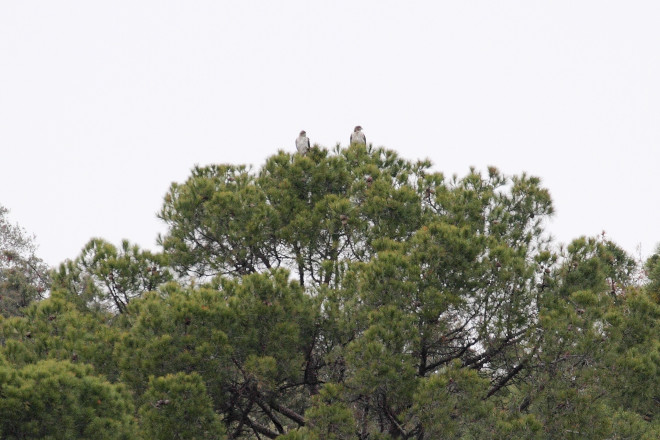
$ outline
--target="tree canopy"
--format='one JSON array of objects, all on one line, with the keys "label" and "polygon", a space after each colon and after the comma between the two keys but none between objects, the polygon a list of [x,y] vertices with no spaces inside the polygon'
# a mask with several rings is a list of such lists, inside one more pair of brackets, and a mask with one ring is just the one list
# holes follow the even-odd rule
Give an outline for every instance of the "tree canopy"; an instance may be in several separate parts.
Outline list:
[{"label": "tree canopy", "polygon": [[9,438],[93,438],[326,439],[590,439],[659,438],[660,429],[660,252],[641,264],[604,236],[577,238],[565,247],[555,243],[545,229],[553,210],[550,194],[539,178],[527,175],[506,176],[494,167],[450,178],[432,169],[431,162],[405,160],[390,150],[358,144],[330,150],[314,146],[305,155],[277,152],[257,171],[238,165],[196,166],[186,181],[171,184],[158,215],[168,228],[158,239],[162,252],[145,251],[125,240],[118,246],[93,238],[77,256],[52,273],[49,298],[30,297],[31,303],[0,322],[0,396],[12,398],[0,405],[0,437]]},{"label": "tree canopy", "polygon": [[48,267],[36,254],[37,247],[34,238],[18,225],[10,223],[8,216],[9,210],[0,204],[0,316],[8,317],[21,314],[23,308],[33,301],[45,297],[49,286]]}]

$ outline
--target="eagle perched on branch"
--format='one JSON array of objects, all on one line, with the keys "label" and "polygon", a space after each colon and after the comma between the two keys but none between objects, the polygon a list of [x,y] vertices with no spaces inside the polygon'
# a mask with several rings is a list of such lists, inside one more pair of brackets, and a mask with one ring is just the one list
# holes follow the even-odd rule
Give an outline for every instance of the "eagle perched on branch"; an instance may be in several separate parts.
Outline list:
[{"label": "eagle perched on branch", "polygon": [[305,130],[301,131],[298,138],[297,138],[295,142],[297,151],[301,154],[304,155],[309,151],[310,147],[310,142],[306,135],[306,134]]},{"label": "eagle perched on branch", "polygon": [[360,126],[356,126],[353,133],[351,134],[350,139],[350,143],[353,144],[353,143],[364,144],[366,145],[366,137],[364,133],[362,133],[362,127]]}]

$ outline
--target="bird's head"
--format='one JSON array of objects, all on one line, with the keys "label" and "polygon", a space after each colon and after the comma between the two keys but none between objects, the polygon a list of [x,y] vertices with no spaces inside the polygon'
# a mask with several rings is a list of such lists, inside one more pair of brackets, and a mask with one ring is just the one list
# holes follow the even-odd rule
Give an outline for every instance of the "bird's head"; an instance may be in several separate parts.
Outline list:
[{"label": "bird's head", "polygon": [[307,133],[303,130],[300,132],[300,136],[305,136],[306,134]]},{"label": "bird's head", "polygon": [[362,127],[361,126],[357,126],[354,128],[354,132],[358,132],[362,130]]}]

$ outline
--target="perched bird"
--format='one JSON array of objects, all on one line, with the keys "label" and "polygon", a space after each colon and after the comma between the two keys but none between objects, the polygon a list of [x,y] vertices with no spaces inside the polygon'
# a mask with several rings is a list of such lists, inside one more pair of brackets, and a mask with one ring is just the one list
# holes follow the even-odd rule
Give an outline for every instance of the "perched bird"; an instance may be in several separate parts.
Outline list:
[{"label": "perched bird", "polygon": [[309,151],[310,147],[310,142],[306,135],[306,134],[305,130],[301,131],[299,136],[296,140],[295,142],[297,151],[301,154],[304,155]]},{"label": "perched bird", "polygon": [[351,134],[350,138],[350,142],[351,144],[355,143],[364,144],[366,145],[366,137],[362,131],[361,132],[362,128],[361,126],[356,126],[353,133]]}]

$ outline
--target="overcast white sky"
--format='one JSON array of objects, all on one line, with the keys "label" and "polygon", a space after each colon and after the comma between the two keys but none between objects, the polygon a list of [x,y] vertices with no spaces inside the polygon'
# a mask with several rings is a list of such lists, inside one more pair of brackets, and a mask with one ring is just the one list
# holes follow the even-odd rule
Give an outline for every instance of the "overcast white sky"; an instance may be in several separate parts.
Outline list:
[{"label": "overcast white sky", "polygon": [[407,159],[430,158],[436,169],[450,175],[493,164],[508,174],[528,173],[541,177],[553,196],[557,213],[548,226],[559,242],[607,231],[608,236],[632,253],[639,245],[646,256],[660,240],[660,194],[657,190],[660,137],[660,1],[555,0],[409,1],[266,1],[64,0],[0,1],[0,203],[11,210],[10,218],[37,236],[41,256],[51,265],[76,257],[84,244],[95,235],[117,243],[123,238],[155,250],[156,235],[165,229],[155,215],[171,182],[185,180],[194,164],[227,163],[260,165],[280,148],[293,151],[296,134],[304,128],[313,142],[329,147],[346,144],[353,125],[362,125],[370,143],[394,149]]}]

